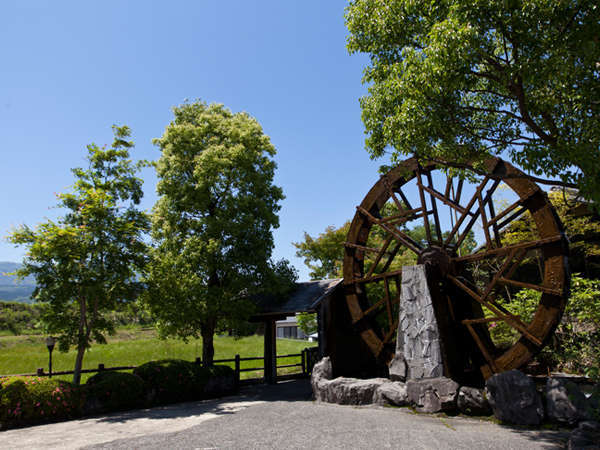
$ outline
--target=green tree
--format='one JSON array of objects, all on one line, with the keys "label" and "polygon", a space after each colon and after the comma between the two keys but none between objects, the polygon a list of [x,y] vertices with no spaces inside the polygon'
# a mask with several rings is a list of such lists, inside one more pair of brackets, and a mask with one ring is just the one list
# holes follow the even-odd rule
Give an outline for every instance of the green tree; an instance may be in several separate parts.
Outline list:
[{"label": "green tree", "polygon": [[144,266],[147,254],[143,234],[149,230],[150,224],[146,214],[136,208],[142,197],[142,180],[136,177],[136,173],[145,163],[133,164],[129,158],[133,143],[126,140],[130,135],[130,128],[113,126],[115,138],[111,148],[100,148],[94,144],[87,146],[89,167],[72,169],[76,179],[72,193],[57,193],[58,206],[67,210],[65,216],[55,221],[42,222],[34,229],[24,225],[11,232],[8,241],[29,247],[22,266],[16,273],[21,277],[31,275],[35,276],[37,287],[33,294],[34,300],[46,303],[43,319],[50,334],[58,334],[59,349],[66,352],[71,344],[77,346],[73,382],[79,385],[84,353],[93,341],[105,343],[105,333],[114,333],[114,324],[106,313],[115,309],[118,305],[135,299],[141,290],[136,278]]},{"label": "green tree", "polygon": [[366,147],[373,158],[380,157],[390,149],[393,162],[403,155],[416,154],[423,158],[456,162],[458,166],[469,160],[478,161],[490,154],[507,153],[514,162],[533,174],[560,179],[565,186],[577,186],[584,197],[594,199],[600,205],[600,101],[600,8],[596,1],[582,0],[553,1],[543,0],[448,0],[435,2],[402,0],[352,0],[346,10],[345,19],[349,30],[348,47],[350,52],[366,52],[370,57],[370,66],[365,69],[363,82],[368,84],[369,94],[361,99],[362,115],[367,134]]},{"label": "green tree", "polygon": [[272,158],[277,152],[257,121],[245,113],[233,113],[222,105],[205,103],[197,101],[173,108],[175,118],[167,127],[162,137],[155,140],[162,153],[156,167],[159,180],[157,188],[159,196],[153,215],[153,237],[157,243],[147,277],[148,287],[146,301],[158,321],[159,330],[163,336],[172,335],[184,338],[202,336],[204,362],[211,365],[214,355],[213,336],[217,328],[226,326],[224,322],[246,319],[252,307],[249,294],[282,268],[270,262],[273,245],[272,230],[279,225],[277,213],[280,207],[278,202],[284,198],[281,189],[272,183],[276,166]]},{"label": "green tree", "polygon": [[302,330],[304,334],[309,335],[315,333],[317,330],[317,318],[315,313],[298,313],[296,316],[298,327]]}]

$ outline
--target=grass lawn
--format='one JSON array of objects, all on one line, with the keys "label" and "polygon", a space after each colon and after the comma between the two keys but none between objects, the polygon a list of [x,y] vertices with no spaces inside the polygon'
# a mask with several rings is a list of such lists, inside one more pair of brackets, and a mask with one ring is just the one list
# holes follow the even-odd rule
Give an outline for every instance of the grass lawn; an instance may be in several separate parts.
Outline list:
[{"label": "grass lawn", "polygon": [[[84,369],[94,369],[102,362],[106,367],[125,366],[137,366],[152,360],[173,358],[193,361],[202,355],[202,340],[190,340],[187,344],[180,340],[172,339],[160,340],[154,330],[135,330],[121,329],[114,337],[109,337],[106,345],[94,344],[86,353],[84,360]],[[35,373],[37,368],[43,367],[46,372],[48,368],[48,353],[45,343],[45,336],[32,335],[30,336],[0,336],[0,374]],[[215,359],[229,359],[238,354],[242,357],[263,356],[263,336],[251,336],[237,339],[225,336],[216,336],[214,341],[215,351]],[[277,355],[300,353],[304,348],[318,345],[306,341],[289,339],[277,339]],[[53,371],[62,371],[73,370],[76,351],[72,348],[68,353],[61,353],[56,348],[53,354]],[[300,357],[278,358],[278,365],[294,364],[300,362]],[[241,368],[262,367],[262,361],[241,361]],[[262,377],[262,370],[241,373],[241,378],[253,378]],[[278,374],[297,372],[301,368],[283,368],[278,370]],[[72,375],[60,377],[71,382]],[[91,375],[82,376],[82,383]]]}]

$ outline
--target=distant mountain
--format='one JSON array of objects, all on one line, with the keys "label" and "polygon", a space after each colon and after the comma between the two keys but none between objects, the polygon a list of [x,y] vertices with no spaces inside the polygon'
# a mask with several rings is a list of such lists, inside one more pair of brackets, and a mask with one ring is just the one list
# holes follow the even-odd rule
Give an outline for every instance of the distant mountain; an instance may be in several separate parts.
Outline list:
[{"label": "distant mountain", "polygon": [[21,302],[28,303],[32,303],[31,295],[36,286],[35,280],[31,275],[22,280],[19,280],[15,275],[7,275],[5,274],[13,272],[19,268],[20,264],[12,262],[0,262],[0,300]]}]

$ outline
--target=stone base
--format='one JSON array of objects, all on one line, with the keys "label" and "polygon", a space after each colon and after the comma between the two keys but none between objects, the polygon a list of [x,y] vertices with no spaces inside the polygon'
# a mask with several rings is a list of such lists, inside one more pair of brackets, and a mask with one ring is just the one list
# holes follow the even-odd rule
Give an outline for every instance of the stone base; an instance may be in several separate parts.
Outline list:
[{"label": "stone base", "polygon": [[395,380],[403,380],[441,377],[444,373],[441,349],[440,335],[431,296],[427,282],[425,265],[403,266],[399,317],[395,356],[390,365],[390,377]]}]

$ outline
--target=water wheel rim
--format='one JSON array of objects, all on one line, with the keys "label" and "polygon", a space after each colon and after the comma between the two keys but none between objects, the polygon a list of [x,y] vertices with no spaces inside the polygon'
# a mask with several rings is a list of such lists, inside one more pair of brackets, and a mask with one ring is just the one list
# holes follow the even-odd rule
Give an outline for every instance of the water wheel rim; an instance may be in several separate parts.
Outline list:
[{"label": "water wheel rim", "polygon": [[[491,192],[489,203],[496,187],[501,180],[518,196],[517,206],[511,205],[502,212],[487,218],[488,229],[485,233],[491,232],[493,226],[510,217],[513,210],[529,211],[539,238],[533,242],[540,249],[544,263],[541,298],[533,317],[520,332],[520,337],[505,351],[485,357],[486,362],[479,367],[485,379],[496,372],[522,367],[547,343],[559,322],[566,305],[569,280],[566,258],[568,250],[561,223],[546,195],[534,182],[512,165],[498,158],[489,158],[483,165],[488,173],[476,199],[478,189],[465,205],[461,206],[459,198],[456,206],[450,208],[464,207],[472,203],[480,203],[480,220],[485,213],[486,203],[481,203],[486,194],[481,194],[488,182],[496,186]],[[375,275],[373,270],[365,271],[364,260],[356,255],[377,249],[368,249],[367,242],[371,229],[379,219],[375,217],[387,202],[392,200],[397,204],[401,203],[407,212],[420,209],[425,223],[430,220],[436,223],[434,229],[436,236],[427,236],[430,247],[435,240],[442,241],[439,220],[433,196],[444,193],[435,190],[431,184],[431,172],[439,167],[439,163],[421,163],[415,158],[409,158],[380,178],[363,199],[351,223],[346,240],[343,269],[346,303],[354,326],[373,354],[385,362],[389,362],[393,354],[389,337],[397,324],[391,322],[387,331],[377,330],[366,320],[365,307],[361,292],[362,286],[375,281],[368,278],[378,277],[386,283],[398,280],[397,270]],[[405,204],[406,197],[402,192],[402,186],[418,177],[420,184],[417,205]],[[505,260],[510,262],[509,256],[516,257],[525,250],[500,244]],[[395,234],[391,240],[401,242],[406,248],[415,247],[415,243]],[[422,196],[431,195],[430,208]],[[389,307],[391,301],[383,299],[381,306]],[[476,325],[466,325],[470,331]],[[423,249],[411,248],[417,253]],[[389,296],[386,284],[385,296]],[[455,280],[450,280],[460,288]],[[399,287],[396,292],[399,297]],[[384,225],[381,221],[378,226]]]}]

